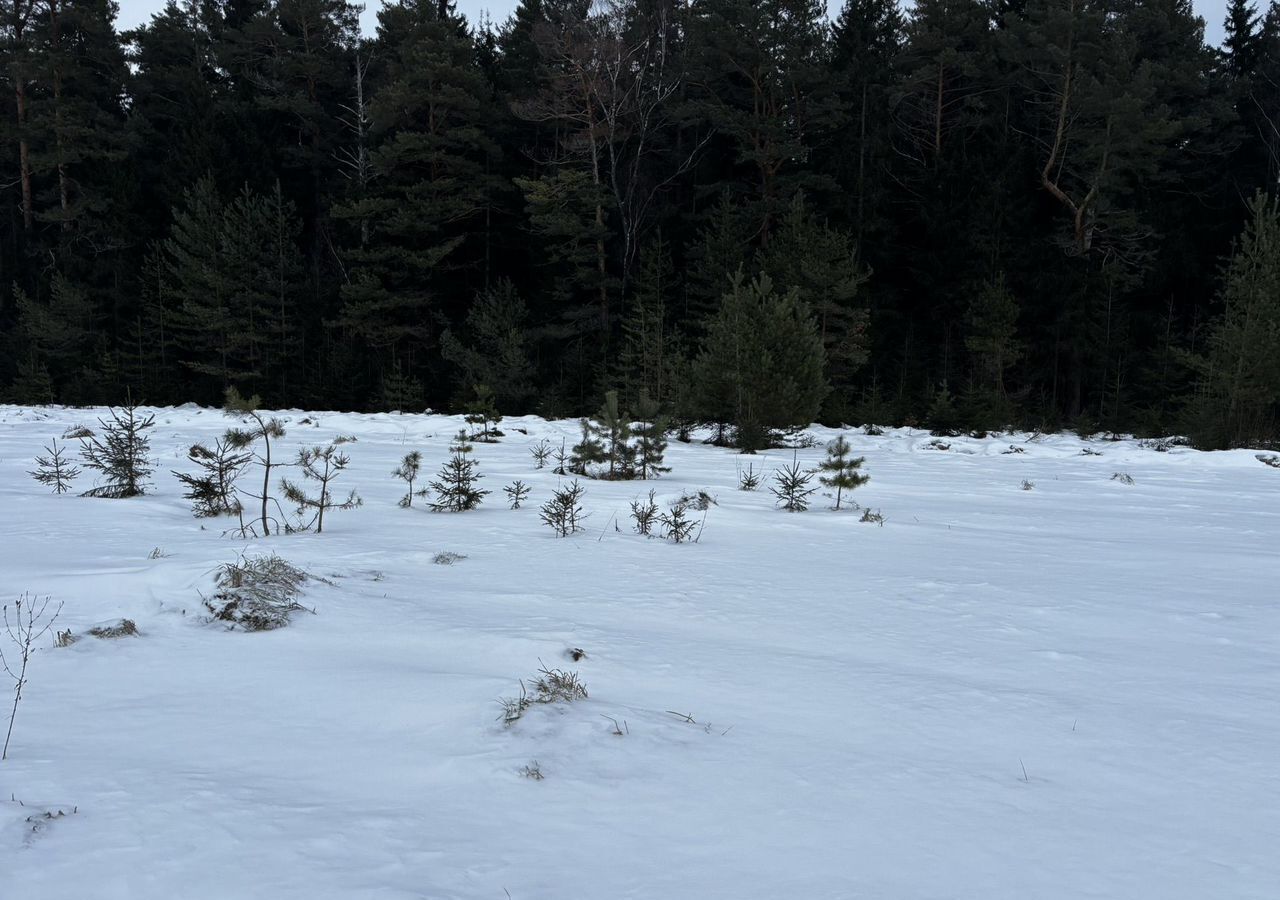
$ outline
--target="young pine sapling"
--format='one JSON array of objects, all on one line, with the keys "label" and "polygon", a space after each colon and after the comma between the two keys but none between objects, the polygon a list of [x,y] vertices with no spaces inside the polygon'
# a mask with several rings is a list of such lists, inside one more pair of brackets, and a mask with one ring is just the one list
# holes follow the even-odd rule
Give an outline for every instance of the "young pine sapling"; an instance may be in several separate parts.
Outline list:
[{"label": "young pine sapling", "polygon": [[[261,536],[270,536],[272,518],[269,514],[269,503],[276,502],[270,491],[272,471],[284,465],[273,461],[271,441],[285,437],[284,424],[278,418],[265,416],[259,409],[261,401],[257,395],[245,400],[236,388],[230,386],[225,393],[224,411],[227,415],[240,418],[245,427],[229,429],[223,439],[235,450],[249,450],[253,461],[263,469],[262,494],[247,492],[248,496],[260,502],[260,516]],[[256,534],[254,524],[241,522],[240,532],[245,535]]]},{"label": "young pine sapling", "polygon": [[820,463],[820,483],[837,491],[834,510],[840,510],[844,491],[851,491],[864,484],[869,480],[869,476],[860,473],[859,469],[865,461],[865,457],[852,457],[850,445],[843,434],[828,445],[826,459]]},{"label": "young pine sapling", "polygon": [[183,496],[192,502],[193,514],[198,518],[237,515],[243,510],[234,487],[235,479],[252,459],[252,454],[238,451],[226,438],[215,440],[213,448],[197,443],[188,449],[188,459],[199,467],[200,473],[195,475],[173,471],[172,473],[187,489]]},{"label": "young pine sapling", "polygon": [[[349,456],[338,450],[338,442],[333,442],[324,447],[305,448],[299,451],[296,465],[301,469],[304,480],[317,482],[319,488],[318,495],[309,496],[300,484],[282,478],[281,488],[287,499],[296,505],[299,518],[299,530],[310,530],[313,525],[317,534],[323,533],[323,522],[326,510],[347,510],[362,506],[362,500],[353,489],[343,501],[337,501],[330,490],[331,483],[346,469],[350,462]],[[309,511],[314,511],[310,522],[303,522],[303,517]]]},{"label": "young pine sapling", "polygon": [[414,486],[419,475],[422,461],[422,453],[416,450],[405,455],[400,464],[391,474],[395,477],[405,481],[407,485],[407,491],[397,504],[402,508],[411,508],[414,496],[424,497],[429,493],[425,488],[415,491]]}]

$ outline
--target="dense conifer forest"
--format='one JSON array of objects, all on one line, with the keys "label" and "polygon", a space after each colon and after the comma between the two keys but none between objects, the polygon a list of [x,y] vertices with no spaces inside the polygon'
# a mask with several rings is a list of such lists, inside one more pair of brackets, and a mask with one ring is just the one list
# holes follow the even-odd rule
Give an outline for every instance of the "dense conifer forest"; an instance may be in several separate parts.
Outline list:
[{"label": "dense conifer forest", "polygon": [[1203,447],[1268,442],[1275,437],[1280,378],[1280,7],[1231,2],[1222,49],[1208,47],[1189,0],[918,0],[907,12],[890,0],[849,0],[835,19],[807,0],[523,0],[506,23],[468,22],[445,0],[400,0],[379,12],[376,34],[360,36],[357,7],[342,0],[194,0],[171,3],[146,26],[120,34],[109,0],[0,0],[0,399],[25,403],[219,403],[229,385],[270,405],[365,410],[476,407],[559,416],[596,411],[609,390],[632,415],[718,424],[744,447],[760,446],[774,430],[812,421],[914,423],[941,430],[1022,427],[1191,434]]}]

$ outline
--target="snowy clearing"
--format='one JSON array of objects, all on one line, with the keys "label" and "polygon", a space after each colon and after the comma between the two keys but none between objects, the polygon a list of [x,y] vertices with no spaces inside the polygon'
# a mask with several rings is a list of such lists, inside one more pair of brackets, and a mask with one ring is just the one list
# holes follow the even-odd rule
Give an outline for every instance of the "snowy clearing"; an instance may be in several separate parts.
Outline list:
[{"label": "snowy clearing", "polygon": [[[654,482],[585,482],[586,532],[558,540],[537,516],[558,477],[535,469],[528,448],[540,438],[576,440],[577,423],[507,418],[502,443],[474,447],[489,495],[479,510],[451,515],[396,507],[404,486],[389,475],[406,451],[423,450],[423,476],[435,477],[460,417],[287,412],[282,454],[348,434],[351,465],[335,488],[357,488],[365,506],[325,517],[325,532],[252,541],[222,536],[234,520],[194,520],[170,469],[189,471],[186,449],[231,424],[215,409],[155,409],[153,494],[123,501],[52,495],[26,475],[41,447],[77,423],[96,428],[101,410],[0,408],[0,602],[28,592],[64,604],[57,624],[83,638],[56,650],[50,634],[33,660],[0,780],[0,897],[7,898],[802,898],[1272,898],[1280,896],[1280,607],[1277,603],[1280,473],[1244,451],[1211,454],[1065,436],[934,439],[922,431],[847,432],[872,479],[853,499],[885,514],[883,528],[817,500],[807,513],[776,512],[768,490],[737,491],[737,470],[748,462],[769,472],[792,457],[784,450],[749,459],[724,449],[671,442],[668,475]],[[263,633],[232,632],[201,619],[219,565],[272,551],[311,574],[290,627]],[[680,546],[631,534],[627,504],[653,486],[662,502],[702,489],[714,496],[699,543]],[[590,696],[567,704],[535,704],[508,727],[497,699],[517,697],[542,665],[576,672]],[[141,634],[108,641],[83,636],[91,625],[130,618]],[[518,477],[533,487],[525,508],[509,511],[500,489]],[[812,466],[835,431],[812,429],[820,445],[799,453]],[[12,684],[0,681],[6,727]]]}]

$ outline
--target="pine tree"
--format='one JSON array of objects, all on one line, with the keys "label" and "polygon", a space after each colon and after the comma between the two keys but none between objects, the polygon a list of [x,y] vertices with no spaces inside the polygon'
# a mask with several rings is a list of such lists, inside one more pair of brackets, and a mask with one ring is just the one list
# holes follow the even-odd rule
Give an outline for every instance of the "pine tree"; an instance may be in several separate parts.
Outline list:
[{"label": "pine tree", "polygon": [[[273,470],[284,464],[272,460],[272,440],[284,438],[286,432],[282,421],[261,411],[261,399],[256,395],[246,399],[233,385],[224,392],[224,414],[241,420],[243,427],[228,429],[223,439],[232,448],[238,450],[250,450],[253,461],[262,468],[263,480],[260,495],[247,492],[248,496],[260,502],[260,513],[257,526],[242,521],[240,531],[243,535],[270,536],[274,519],[269,512],[269,504],[278,503],[272,495],[270,486]],[[282,528],[277,520],[276,531]]]},{"label": "pine tree", "polygon": [[590,427],[601,448],[602,456],[601,463],[607,463],[608,471],[602,476],[611,479],[624,479],[634,477],[634,450],[630,443],[632,433],[631,424],[625,412],[620,408],[617,391],[607,391],[604,402],[593,418]]},{"label": "pine tree", "polygon": [[203,444],[195,444],[188,451],[188,459],[199,467],[200,474],[195,475],[177,472],[172,473],[187,489],[183,496],[192,502],[193,513],[197,517],[214,517],[224,515],[239,515],[243,509],[234,486],[236,478],[252,460],[251,454],[238,451],[229,440],[223,438],[215,441],[213,448]]},{"label": "pine tree", "polygon": [[[348,467],[350,460],[348,455],[339,450],[341,438],[323,447],[317,446],[300,450],[295,464],[300,468],[304,480],[317,482],[318,492],[315,496],[309,495],[301,484],[285,479],[281,480],[281,488],[286,498],[296,506],[299,519],[299,530],[310,530],[313,525],[317,534],[322,533],[325,513],[330,510],[347,510],[362,506],[362,501],[355,490],[351,490],[343,501],[338,501],[330,491],[331,484]],[[303,518],[309,511],[313,517],[304,523]]]},{"label": "pine tree", "polygon": [[411,508],[414,496],[422,496],[426,495],[426,490],[415,492],[414,485],[420,473],[422,458],[421,452],[415,450],[405,455],[400,464],[392,473],[393,476],[406,482],[407,488],[406,493],[397,504],[402,508]]},{"label": "pine tree", "polygon": [[480,505],[483,498],[490,491],[478,489],[475,483],[482,477],[476,470],[476,462],[469,456],[473,449],[467,438],[465,431],[460,431],[450,448],[451,456],[430,486],[437,498],[429,504],[434,512],[460,512],[474,509]]},{"label": "pine tree", "polygon": [[820,469],[824,474],[820,475],[820,483],[837,491],[835,509],[840,510],[844,491],[851,491],[864,484],[869,480],[869,476],[858,472],[865,461],[865,457],[851,457],[851,447],[844,435],[840,435],[836,440],[831,442],[827,448],[827,458],[820,463]]},{"label": "pine tree", "polygon": [[81,439],[81,454],[86,468],[92,469],[100,474],[99,483],[81,496],[116,499],[131,498],[146,493],[147,481],[153,470],[152,463],[148,458],[149,442],[146,432],[154,426],[154,414],[140,414],[137,405],[130,401],[120,410],[109,408],[109,420],[99,419],[102,430],[102,439],[94,436]]}]

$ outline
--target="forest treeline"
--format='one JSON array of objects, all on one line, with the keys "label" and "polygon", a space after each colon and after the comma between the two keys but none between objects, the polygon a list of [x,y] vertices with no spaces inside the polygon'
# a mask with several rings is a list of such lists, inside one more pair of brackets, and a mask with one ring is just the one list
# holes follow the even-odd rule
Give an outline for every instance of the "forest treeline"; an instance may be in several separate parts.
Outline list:
[{"label": "forest treeline", "polygon": [[770,430],[808,422],[914,422],[941,429],[1022,426],[1192,433],[1205,447],[1272,441],[1280,392],[1280,219],[1272,197],[1280,178],[1280,9],[1231,0],[1223,48],[1210,48],[1189,0],[919,0],[906,12],[890,0],[849,0],[832,22],[821,2],[794,0],[523,0],[506,23],[468,22],[445,0],[400,0],[380,10],[376,34],[360,36],[357,7],[342,0],[195,0],[170,4],[142,28],[118,33],[110,0],[0,0],[0,348],[0,396],[15,402],[219,402],[230,385],[270,406],[405,410],[493,401],[504,413],[584,414],[615,389],[625,410],[658,407],[673,421],[722,423],[746,447],[766,442]]}]

